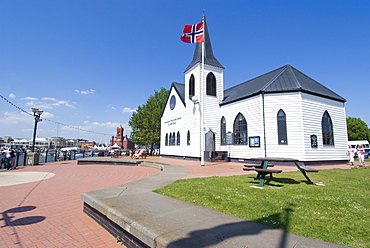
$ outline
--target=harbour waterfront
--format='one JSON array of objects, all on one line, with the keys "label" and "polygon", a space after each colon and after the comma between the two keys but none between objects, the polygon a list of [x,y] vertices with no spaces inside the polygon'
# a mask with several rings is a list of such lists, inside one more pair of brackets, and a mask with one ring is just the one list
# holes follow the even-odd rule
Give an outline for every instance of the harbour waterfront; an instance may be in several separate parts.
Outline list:
[{"label": "harbour waterfront", "polygon": [[[98,156],[98,152],[93,151],[71,152],[59,152],[52,151],[48,152],[37,153],[36,157],[38,157],[38,163],[44,163],[60,161],[71,160],[76,160],[81,158]],[[16,152],[16,157],[15,162],[17,166],[34,165],[35,153],[23,151],[18,151],[20,152]]]}]

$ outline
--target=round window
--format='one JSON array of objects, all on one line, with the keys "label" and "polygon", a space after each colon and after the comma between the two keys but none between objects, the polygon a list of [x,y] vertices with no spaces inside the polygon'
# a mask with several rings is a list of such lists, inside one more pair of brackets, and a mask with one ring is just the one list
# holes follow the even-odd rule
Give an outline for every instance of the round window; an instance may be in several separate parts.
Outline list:
[{"label": "round window", "polygon": [[173,95],[170,100],[170,108],[172,111],[175,107],[176,103],[176,97]]}]

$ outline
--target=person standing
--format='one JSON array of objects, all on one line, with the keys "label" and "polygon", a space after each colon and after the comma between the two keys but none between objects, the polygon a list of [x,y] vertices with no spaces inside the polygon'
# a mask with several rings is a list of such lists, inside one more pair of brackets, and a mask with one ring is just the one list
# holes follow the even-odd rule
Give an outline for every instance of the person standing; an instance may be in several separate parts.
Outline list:
[{"label": "person standing", "polygon": [[364,157],[365,151],[362,145],[359,145],[357,149],[358,161],[360,162],[360,166],[364,166]]},{"label": "person standing", "polygon": [[5,156],[3,152],[3,150],[5,149],[1,148],[0,155],[0,169],[5,169],[6,167],[6,161]]},{"label": "person standing", "polygon": [[349,157],[349,164],[353,166],[354,166],[354,158],[356,150],[350,145],[349,144],[347,153]]},{"label": "person standing", "polygon": [[11,167],[12,169],[16,169],[16,155],[14,150],[12,148],[10,151],[10,157],[11,155],[10,161]]},{"label": "person standing", "polygon": [[9,149],[3,149],[3,153],[5,157],[6,165],[6,169],[9,170],[11,169],[11,162],[10,164],[11,160],[11,156],[10,151]]}]

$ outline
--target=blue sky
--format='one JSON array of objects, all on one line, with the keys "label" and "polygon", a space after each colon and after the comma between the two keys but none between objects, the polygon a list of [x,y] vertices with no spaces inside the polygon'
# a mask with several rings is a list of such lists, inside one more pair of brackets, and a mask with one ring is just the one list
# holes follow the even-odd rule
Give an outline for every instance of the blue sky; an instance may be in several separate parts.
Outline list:
[{"label": "blue sky", "polygon": [[122,125],[127,135],[131,131],[127,123],[133,111],[140,105],[144,104],[147,98],[162,87],[169,89],[172,82],[184,82],[184,71],[192,59],[195,46],[181,42],[179,37],[185,24],[194,24],[200,22],[204,8],[214,54],[224,67],[225,89],[287,64],[291,65],[345,98],[347,116],[360,118],[369,125],[370,33],[370,1],[312,0],[271,1],[257,0],[186,0],[140,0],[1,0],[0,5],[0,95],[5,98],[0,98],[0,136],[32,138],[33,117],[22,112],[19,108],[29,112],[32,106],[42,109],[44,120],[39,125],[37,137],[61,136],[67,138],[82,138],[99,142],[107,142],[115,132],[116,127]]}]

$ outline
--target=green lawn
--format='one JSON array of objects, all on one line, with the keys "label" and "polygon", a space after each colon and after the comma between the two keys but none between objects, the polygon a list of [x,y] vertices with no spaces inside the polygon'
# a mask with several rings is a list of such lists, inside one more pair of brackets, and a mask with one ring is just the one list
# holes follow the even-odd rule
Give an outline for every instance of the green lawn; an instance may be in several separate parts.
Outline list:
[{"label": "green lawn", "polygon": [[259,181],[254,179],[254,175],[248,175],[225,177],[202,178],[181,180],[157,190],[155,192],[228,214],[290,232],[299,235],[354,247],[370,247],[370,167],[363,167],[346,170],[342,169],[321,170],[317,173],[308,173],[310,178],[314,183],[322,182],[326,186],[308,185],[301,172],[287,172],[276,174],[275,178],[266,184],[263,190],[249,187],[253,185],[258,186]]}]

